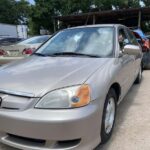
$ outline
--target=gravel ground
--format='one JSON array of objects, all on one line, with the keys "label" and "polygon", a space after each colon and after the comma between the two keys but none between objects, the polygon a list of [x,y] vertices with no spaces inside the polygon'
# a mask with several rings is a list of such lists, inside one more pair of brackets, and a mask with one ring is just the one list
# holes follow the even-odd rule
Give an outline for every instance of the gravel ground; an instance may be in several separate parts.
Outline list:
[{"label": "gravel ground", "polygon": [[[112,137],[108,143],[102,146],[97,148],[96,150],[150,150],[150,71],[144,71],[143,74],[143,79],[141,84],[139,85],[134,85],[130,90],[130,91],[118,108],[118,112],[117,116],[116,123]],[[0,144],[0,150],[17,150],[6,146],[2,144]]]},{"label": "gravel ground", "polygon": [[150,150],[150,71],[147,70],[143,72],[143,77],[142,81],[140,85],[135,85],[131,88],[129,92],[122,102],[120,104],[118,108],[116,123],[112,137],[108,143],[101,147],[98,147],[97,150]]}]

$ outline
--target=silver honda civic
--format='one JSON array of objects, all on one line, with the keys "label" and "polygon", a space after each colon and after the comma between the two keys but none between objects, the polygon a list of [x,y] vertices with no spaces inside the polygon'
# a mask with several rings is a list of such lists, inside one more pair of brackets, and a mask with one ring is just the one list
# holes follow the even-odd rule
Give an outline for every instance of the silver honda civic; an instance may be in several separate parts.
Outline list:
[{"label": "silver honda civic", "polygon": [[100,143],[106,143],[111,136],[115,121],[117,105],[119,104],[129,90],[133,83],[140,83],[142,78],[141,63],[142,54],[141,49],[133,34],[126,26],[111,24],[109,25],[96,25],[76,27],[63,30],[53,36],[32,55],[30,57],[5,65],[0,68],[0,141],[5,144],[21,149],[34,150],[52,150],[56,149],[63,150],[68,150],[72,149],[77,150],[92,150]]}]

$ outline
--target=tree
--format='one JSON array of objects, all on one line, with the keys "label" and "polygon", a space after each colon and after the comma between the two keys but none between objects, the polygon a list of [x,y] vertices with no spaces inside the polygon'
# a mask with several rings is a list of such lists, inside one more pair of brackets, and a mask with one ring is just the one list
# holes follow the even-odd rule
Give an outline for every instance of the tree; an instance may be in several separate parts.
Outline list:
[{"label": "tree", "polygon": [[16,8],[15,10],[16,6],[16,1],[14,0],[0,0],[0,22],[2,23],[17,24],[18,22],[17,17],[15,11],[16,13]]},{"label": "tree", "polygon": [[78,13],[80,11],[84,12],[88,12],[89,10],[90,4],[90,0],[35,0],[35,4],[32,9],[32,17],[30,21],[31,21],[33,31],[32,29],[32,33],[34,34],[38,34],[40,29],[42,28],[50,30],[52,32],[53,32],[54,24],[53,20],[53,16],[62,15],[69,15],[74,13]]},{"label": "tree", "polygon": [[[35,0],[35,5],[32,6],[32,14],[30,18],[30,25],[32,28],[32,34],[39,34],[40,29],[42,28],[47,29],[51,32],[53,32],[54,27],[53,16],[63,15],[67,15],[79,13],[83,12],[84,13],[91,11],[92,6],[93,6],[98,9],[95,10],[102,10],[100,11],[107,10],[118,9],[135,8],[140,7],[139,4],[139,0]],[[150,0],[143,0],[148,7],[148,5]]]},{"label": "tree", "polygon": [[80,11],[84,12],[88,12],[91,4],[91,1],[89,0],[62,0],[62,6],[61,10],[60,10],[63,15],[68,15],[74,13],[78,13]]},{"label": "tree", "polygon": [[59,11],[59,7],[61,7],[61,1],[57,0],[35,0],[35,4],[36,5],[32,6],[32,13],[30,18],[30,22],[32,25],[33,30],[32,31],[33,34],[39,34],[39,32],[41,28],[48,29],[50,31],[54,30],[53,29],[53,21],[52,17],[56,15],[57,15],[58,11]]},{"label": "tree", "polygon": [[97,5],[100,10],[111,10],[112,9],[112,5],[115,9],[124,9],[129,8],[133,7],[131,8],[139,7],[139,0],[94,0],[95,4]]},{"label": "tree", "polygon": [[144,4],[148,7],[150,6],[150,0],[143,0]]},{"label": "tree", "polygon": [[13,0],[0,0],[0,21],[1,23],[16,24],[27,24],[27,20],[29,16],[30,12],[30,6],[28,2],[24,0],[17,1]]},{"label": "tree", "polygon": [[30,2],[28,2],[25,0],[21,0],[17,2],[15,8],[16,6],[16,13],[17,19],[19,24],[28,24],[28,20],[31,13],[31,7],[29,3]]}]

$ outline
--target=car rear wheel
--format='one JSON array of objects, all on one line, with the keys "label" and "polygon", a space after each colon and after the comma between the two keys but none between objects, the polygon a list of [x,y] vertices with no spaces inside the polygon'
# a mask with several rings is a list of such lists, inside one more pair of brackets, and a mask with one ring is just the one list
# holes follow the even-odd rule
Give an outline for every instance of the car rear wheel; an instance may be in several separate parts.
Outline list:
[{"label": "car rear wheel", "polygon": [[103,116],[102,120],[101,135],[101,144],[103,144],[107,142],[111,136],[113,129],[115,121],[116,115],[116,105],[117,97],[114,89],[110,89],[110,90],[106,98],[105,104],[104,105]]}]

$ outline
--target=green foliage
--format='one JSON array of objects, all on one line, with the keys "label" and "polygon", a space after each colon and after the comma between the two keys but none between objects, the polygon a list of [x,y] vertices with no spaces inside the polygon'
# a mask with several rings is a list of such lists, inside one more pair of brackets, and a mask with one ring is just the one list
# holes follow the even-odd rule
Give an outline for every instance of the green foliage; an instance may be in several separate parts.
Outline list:
[{"label": "green foliage", "polygon": [[18,22],[17,17],[15,11],[16,2],[13,0],[0,0],[0,22],[3,23],[17,24]]},{"label": "green foliage", "polygon": [[143,0],[143,2],[144,2],[146,6],[150,6],[150,0]]},{"label": "green foliage", "polygon": [[27,24],[27,20],[29,16],[30,12],[30,6],[28,2],[24,0],[17,1],[13,0],[0,0],[0,23],[17,24]]},{"label": "green foliage", "polygon": [[34,29],[33,33],[35,34],[39,34],[39,30],[42,28],[47,29],[51,31],[53,30],[53,21],[52,16],[53,16],[57,15],[57,11],[58,13],[60,6],[61,8],[61,1],[57,0],[53,1],[55,0],[36,0],[35,3],[36,3],[35,6],[32,6],[32,15],[31,20],[30,20],[34,28]]},{"label": "green foliage", "polygon": [[16,5],[16,12],[17,18],[19,23],[24,24],[28,24],[28,20],[31,13],[31,7],[27,1],[25,0],[21,0],[17,2]]},{"label": "green foliage", "polygon": [[88,12],[89,10],[90,4],[91,4],[90,0],[62,0],[61,10],[60,8],[60,10],[63,15],[68,15],[73,13],[77,13],[80,9],[82,12]]}]

